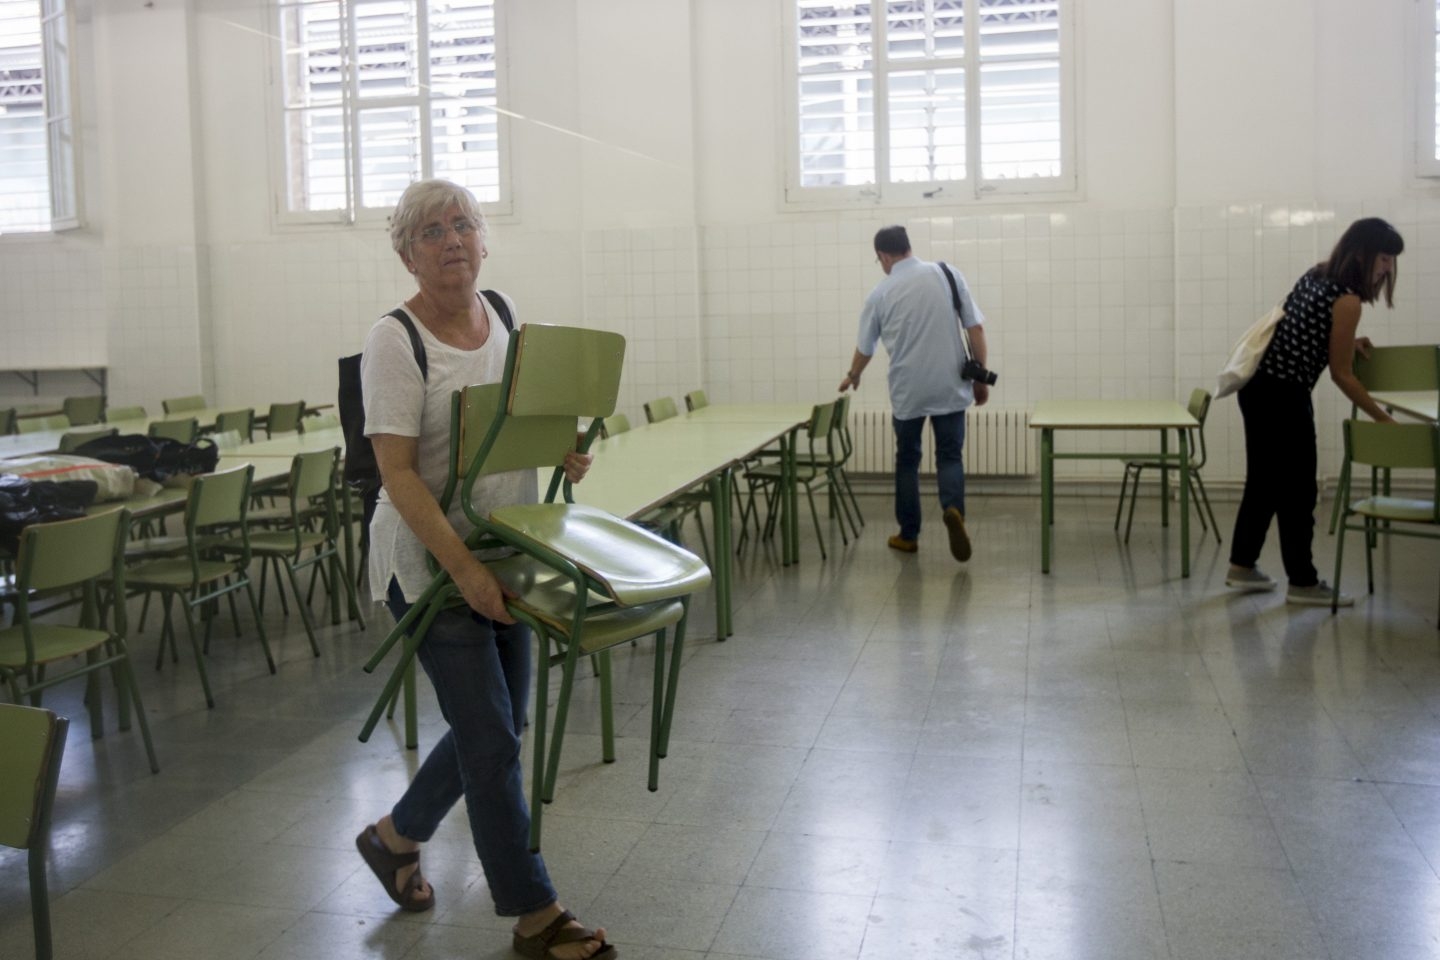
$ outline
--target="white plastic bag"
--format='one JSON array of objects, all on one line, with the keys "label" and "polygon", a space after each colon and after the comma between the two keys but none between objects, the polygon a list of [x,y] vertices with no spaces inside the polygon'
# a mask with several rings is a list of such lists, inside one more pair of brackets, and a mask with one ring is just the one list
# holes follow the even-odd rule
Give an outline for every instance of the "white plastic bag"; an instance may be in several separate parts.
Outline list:
[{"label": "white plastic bag", "polygon": [[1236,343],[1227,362],[1218,373],[1215,397],[1219,398],[1237,392],[1252,378],[1280,320],[1284,315],[1283,305],[1277,305],[1255,322]]},{"label": "white plastic bag", "polygon": [[33,481],[93,480],[98,486],[95,502],[129,499],[135,494],[136,476],[129,467],[71,455],[45,455],[13,459],[5,462],[4,472],[16,474]]}]

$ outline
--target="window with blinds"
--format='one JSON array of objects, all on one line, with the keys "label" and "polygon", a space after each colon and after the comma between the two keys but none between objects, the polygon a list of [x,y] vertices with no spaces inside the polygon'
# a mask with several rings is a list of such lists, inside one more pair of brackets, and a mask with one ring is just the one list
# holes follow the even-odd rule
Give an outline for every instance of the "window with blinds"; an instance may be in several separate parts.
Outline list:
[{"label": "window with blinds", "polygon": [[70,25],[66,0],[0,0],[0,233],[44,232],[77,226],[78,218],[76,193],[74,129],[70,101]]},{"label": "window with blinds", "polygon": [[891,0],[871,3],[795,0],[793,57],[795,138],[788,196],[793,201],[835,199],[908,201],[939,196],[952,201],[1003,192],[1073,191],[1075,185],[1067,20],[1072,0]]},{"label": "window with blinds", "polygon": [[494,206],[505,201],[495,0],[279,0],[281,110],[284,151],[280,209],[301,219],[354,220],[362,210],[390,210],[408,184],[419,178],[444,177],[468,187],[483,204]]},{"label": "window with blinds", "polygon": [[1419,4],[1421,12],[1419,28],[1416,33],[1419,39],[1419,84],[1417,93],[1416,152],[1416,173],[1423,177],[1440,177],[1440,0]]}]

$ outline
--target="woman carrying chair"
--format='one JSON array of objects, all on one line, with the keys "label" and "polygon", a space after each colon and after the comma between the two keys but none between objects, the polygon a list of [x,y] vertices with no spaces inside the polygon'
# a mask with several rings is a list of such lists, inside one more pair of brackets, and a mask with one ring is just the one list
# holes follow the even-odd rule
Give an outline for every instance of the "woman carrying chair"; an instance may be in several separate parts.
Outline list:
[{"label": "woman carrying chair", "polygon": [[[404,323],[387,315],[369,333],[361,366],[367,434],[372,441],[384,488],[371,525],[370,579],[374,596],[384,596],[398,621],[432,580],[427,553],[447,571],[471,608],[469,615],[446,611],[437,617],[417,652],[449,726],[391,812],[359,834],[357,848],[400,908],[417,913],[434,907],[435,893],[418,870],[418,847],[432,836],[452,806],[464,796],[474,841],[498,915],[516,918],[513,946],[520,954],[542,960],[616,957],[602,930],[588,931],[560,904],[541,856],[529,850],[530,813],[522,790],[521,739],[531,678],[531,640],[528,628],[515,623],[505,608],[508,593],[489,569],[469,552],[459,532],[469,528],[458,501],[447,516],[438,505],[448,474],[451,393],[468,385],[500,381],[504,371],[509,332],[475,287],[486,251],[484,220],[473,194],[451,182],[430,179],[409,186],[391,218],[392,246],[418,283],[418,292],[403,304],[403,311],[424,349],[418,352]],[[538,501],[534,471],[518,471],[481,479],[474,489],[482,509]],[[591,457],[573,453],[566,458],[565,473],[575,483],[587,473]]]}]

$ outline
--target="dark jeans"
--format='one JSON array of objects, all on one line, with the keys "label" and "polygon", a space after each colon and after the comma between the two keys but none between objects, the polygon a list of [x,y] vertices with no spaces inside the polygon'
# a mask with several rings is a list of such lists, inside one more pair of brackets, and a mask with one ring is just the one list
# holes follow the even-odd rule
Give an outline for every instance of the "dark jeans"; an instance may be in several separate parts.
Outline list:
[{"label": "dark jeans", "polygon": [[[439,614],[418,650],[418,659],[432,683],[449,730],[438,740],[391,814],[394,827],[403,836],[422,843],[429,840],[453,805],[464,796],[474,843],[498,916],[517,916],[539,910],[558,899],[541,856],[528,851],[530,819],[523,788],[521,744],[531,672],[530,630],[524,625],[495,624],[478,614],[446,611]],[[392,579],[386,603],[398,621],[410,607]]]},{"label": "dark jeans", "polygon": [[1291,586],[1312,586],[1319,580],[1312,556],[1314,510],[1318,499],[1316,432],[1310,388],[1259,373],[1237,394],[1244,423],[1247,464],[1244,492],[1235,523],[1230,562],[1243,567],[1254,567],[1261,552],[1272,517],[1277,519],[1283,565]]},{"label": "dark jeans", "polygon": [[[922,435],[926,417],[904,420],[892,418],[897,444],[895,470],[895,510],[901,537],[908,540],[917,540],[922,522],[919,486],[919,467],[922,455]],[[934,437],[939,495],[942,509],[954,507],[964,514],[965,477],[962,457],[965,432],[965,414],[963,410],[954,413],[930,417]]]}]

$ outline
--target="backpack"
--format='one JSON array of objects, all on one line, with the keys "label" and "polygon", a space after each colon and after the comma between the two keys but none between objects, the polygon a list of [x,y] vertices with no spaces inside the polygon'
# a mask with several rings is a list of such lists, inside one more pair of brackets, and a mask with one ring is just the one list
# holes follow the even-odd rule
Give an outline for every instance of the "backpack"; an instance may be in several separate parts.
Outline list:
[{"label": "backpack", "polygon": [[[365,417],[360,370],[362,353],[339,358],[338,408],[346,446],[343,476],[345,481],[361,494],[364,507],[363,520],[367,528],[373,514],[381,486],[381,478],[370,438],[365,435]],[[399,320],[409,336],[413,353],[423,379],[428,381],[428,364],[422,339],[408,314],[400,307],[385,315]],[[505,299],[493,289],[479,291],[494,308],[507,332],[513,332],[513,318]]]},{"label": "backpack", "polygon": [[18,553],[21,532],[29,524],[75,519],[86,515],[86,508],[94,502],[98,486],[94,481],[80,480],[34,482],[13,474],[0,474],[0,547],[14,555]]},{"label": "backpack", "polygon": [[128,466],[139,476],[162,483],[175,475],[193,475],[213,472],[218,464],[220,450],[211,439],[203,438],[190,444],[167,438],[152,437],[136,434],[99,437],[82,444],[72,452],[75,456]]}]

